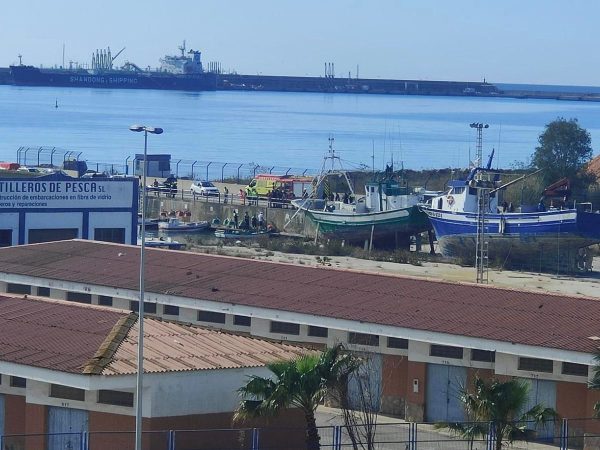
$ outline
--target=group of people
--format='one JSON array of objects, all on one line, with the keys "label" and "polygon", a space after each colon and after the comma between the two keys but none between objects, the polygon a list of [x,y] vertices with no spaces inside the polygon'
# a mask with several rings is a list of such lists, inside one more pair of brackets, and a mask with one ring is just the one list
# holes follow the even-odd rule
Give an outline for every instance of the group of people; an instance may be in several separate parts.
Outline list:
[{"label": "group of people", "polygon": [[341,197],[339,193],[332,194],[331,192],[328,196],[328,194],[324,192],[323,195],[323,200],[336,201],[341,201],[345,204],[350,204],[354,202],[354,197],[346,192]]},{"label": "group of people", "polygon": [[252,215],[252,218],[247,211],[245,212],[241,222],[239,217],[238,210],[234,210],[233,219],[233,224],[235,228],[246,229],[256,229],[260,230],[264,228],[264,216],[261,210],[257,215]]}]

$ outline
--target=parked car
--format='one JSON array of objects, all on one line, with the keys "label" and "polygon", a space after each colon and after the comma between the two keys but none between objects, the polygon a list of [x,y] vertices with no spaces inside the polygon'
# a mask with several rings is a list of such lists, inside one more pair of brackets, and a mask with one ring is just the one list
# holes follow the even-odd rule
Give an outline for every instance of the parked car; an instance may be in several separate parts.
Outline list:
[{"label": "parked car", "polygon": [[151,185],[146,186],[146,190],[149,192],[153,192],[159,195],[163,193],[169,197],[174,198],[178,192],[177,179],[174,175],[171,175],[165,179],[164,182],[159,182],[156,178]]},{"label": "parked car", "polygon": [[210,181],[202,181],[196,180],[191,184],[190,191],[192,195],[211,196],[219,196],[220,192],[218,188]]},{"label": "parked car", "polygon": [[86,170],[86,172],[80,176],[82,177],[80,178],[108,178],[108,174],[107,174],[103,172],[97,172],[93,170]]}]

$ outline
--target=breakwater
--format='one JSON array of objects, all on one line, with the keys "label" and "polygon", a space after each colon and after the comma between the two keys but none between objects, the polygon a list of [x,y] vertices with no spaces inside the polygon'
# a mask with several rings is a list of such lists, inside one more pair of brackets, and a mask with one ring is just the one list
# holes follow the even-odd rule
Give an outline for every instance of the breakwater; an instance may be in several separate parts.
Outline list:
[{"label": "breakwater", "polygon": [[[479,97],[502,97],[524,99],[544,99],[574,101],[600,101],[600,94],[586,87],[577,88],[556,86],[537,89],[531,85],[512,85],[509,89],[484,81],[412,80],[378,79],[331,77],[333,76],[309,77],[266,75],[217,74],[217,90],[226,91],[257,91],[290,92],[341,93],[368,94],[456,96]],[[14,84],[9,68],[0,67],[0,85],[9,85]]]},{"label": "breakwater", "polygon": [[225,74],[219,77],[218,84],[218,89],[225,90],[260,90],[290,92],[356,93],[373,94],[412,95],[439,95],[443,96],[480,95],[488,96],[499,94],[498,88],[491,83],[482,82],[411,80],[371,79],[323,77],[305,77]]}]

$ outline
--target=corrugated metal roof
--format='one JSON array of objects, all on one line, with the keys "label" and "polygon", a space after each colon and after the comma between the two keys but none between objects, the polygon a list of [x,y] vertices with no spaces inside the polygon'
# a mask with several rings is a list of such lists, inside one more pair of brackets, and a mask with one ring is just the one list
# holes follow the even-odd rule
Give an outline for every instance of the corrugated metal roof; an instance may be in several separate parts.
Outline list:
[{"label": "corrugated metal roof", "polygon": [[[296,358],[308,352],[306,348],[209,329],[163,321],[153,318],[145,318],[144,323],[144,372],[155,372],[224,369],[255,367],[261,367],[268,363],[279,360]],[[105,367],[102,374],[107,375],[135,373],[137,368],[136,357],[139,328],[137,321],[116,352],[112,362]]]},{"label": "corrugated metal roof", "polygon": [[125,313],[117,311],[90,307],[86,308],[57,301],[28,299],[0,296],[0,360],[14,363],[75,373],[81,373],[82,368],[94,354],[107,337],[114,325]]},{"label": "corrugated metal roof", "polygon": [[[138,314],[98,307],[54,300],[0,296],[0,360],[13,363],[74,373],[117,375],[137,373]],[[255,367],[261,367],[267,363],[283,359],[291,359],[307,353],[307,348],[178,323],[147,317],[144,321],[144,372],[164,372]]]},{"label": "corrugated metal roof", "polygon": [[[148,249],[146,264],[146,291],[255,307],[267,308],[436,332],[583,352],[593,352],[596,346],[589,336],[600,335],[600,301],[596,299],[527,292],[469,284],[452,283],[327,268],[315,268],[221,256],[155,249]],[[0,249],[0,272],[25,275],[134,290],[139,288],[139,247],[77,240],[4,248]]]}]

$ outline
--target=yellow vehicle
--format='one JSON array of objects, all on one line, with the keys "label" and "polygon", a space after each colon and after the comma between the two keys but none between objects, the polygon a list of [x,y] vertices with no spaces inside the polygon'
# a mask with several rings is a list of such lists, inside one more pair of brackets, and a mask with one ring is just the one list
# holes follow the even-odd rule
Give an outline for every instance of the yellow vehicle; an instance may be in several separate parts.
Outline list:
[{"label": "yellow vehicle", "polygon": [[255,177],[245,189],[246,194],[248,198],[272,198],[286,200],[302,197],[304,192],[311,193],[313,177],[289,175],[280,175],[262,174]]}]

